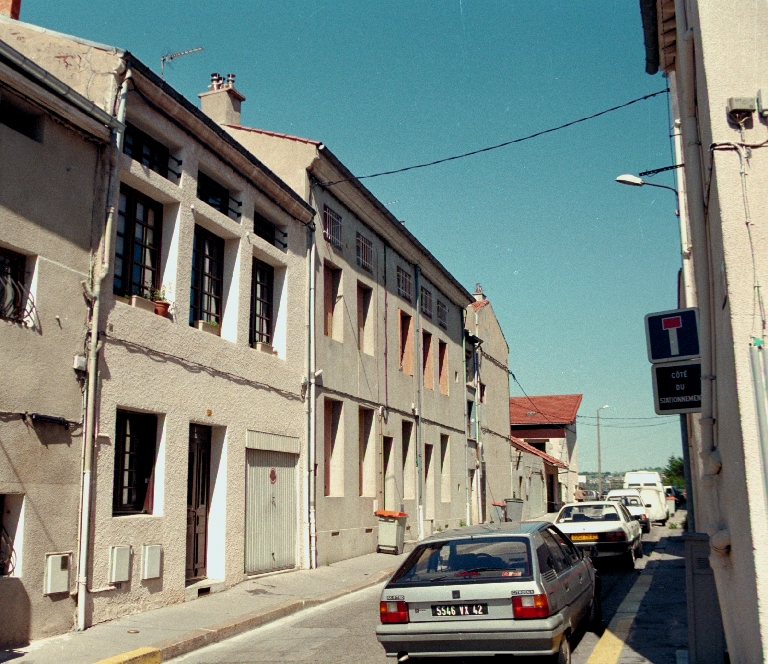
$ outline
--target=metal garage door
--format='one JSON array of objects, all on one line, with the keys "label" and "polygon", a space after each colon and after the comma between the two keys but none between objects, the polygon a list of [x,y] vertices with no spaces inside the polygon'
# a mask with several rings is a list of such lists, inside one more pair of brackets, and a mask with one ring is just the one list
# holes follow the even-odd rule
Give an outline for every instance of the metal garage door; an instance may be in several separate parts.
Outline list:
[{"label": "metal garage door", "polygon": [[297,467],[298,455],[290,453],[252,449],[246,449],[246,513],[245,536],[245,572],[249,574],[293,567],[296,563],[297,497]]}]

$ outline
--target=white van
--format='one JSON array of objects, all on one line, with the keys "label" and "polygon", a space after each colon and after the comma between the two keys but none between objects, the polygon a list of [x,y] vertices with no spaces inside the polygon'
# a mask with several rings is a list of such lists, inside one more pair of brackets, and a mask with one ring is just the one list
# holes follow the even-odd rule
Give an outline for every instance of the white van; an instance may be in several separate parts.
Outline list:
[{"label": "white van", "polygon": [[664,526],[669,516],[666,504],[666,497],[661,478],[658,472],[648,471],[637,471],[626,473],[624,479],[624,489],[635,489],[639,491],[646,507],[647,507],[650,520],[659,522]]}]

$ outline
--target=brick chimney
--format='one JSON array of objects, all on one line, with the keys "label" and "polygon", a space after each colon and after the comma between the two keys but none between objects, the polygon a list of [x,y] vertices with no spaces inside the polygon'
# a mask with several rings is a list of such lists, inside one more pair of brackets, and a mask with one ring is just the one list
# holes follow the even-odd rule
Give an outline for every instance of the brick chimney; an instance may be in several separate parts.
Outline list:
[{"label": "brick chimney", "polygon": [[18,20],[19,18],[21,4],[21,0],[0,0],[0,15],[11,19]]},{"label": "brick chimney", "polygon": [[228,74],[226,80],[217,73],[212,73],[209,90],[198,95],[201,100],[202,111],[212,119],[219,124],[240,125],[241,119],[241,104],[246,98],[234,88],[235,74]]}]

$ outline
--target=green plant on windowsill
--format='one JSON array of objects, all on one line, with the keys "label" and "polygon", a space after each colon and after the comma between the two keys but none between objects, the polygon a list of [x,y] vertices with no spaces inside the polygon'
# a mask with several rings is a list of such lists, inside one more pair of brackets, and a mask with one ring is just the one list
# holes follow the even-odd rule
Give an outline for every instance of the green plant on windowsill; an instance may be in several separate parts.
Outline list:
[{"label": "green plant on windowsill", "polygon": [[464,520],[460,520],[459,527],[464,528],[462,527],[466,527],[467,524],[466,523]]},{"label": "green plant on windowsill", "polygon": [[167,302],[165,288],[165,286],[162,286],[158,289],[154,288],[150,288],[149,295],[151,296],[148,298],[155,302]]},{"label": "green plant on windowsill", "polygon": [[220,323],[218,321],[214,320],[207,320],[206,323],[211,326],[216,328],[220,327]]}]

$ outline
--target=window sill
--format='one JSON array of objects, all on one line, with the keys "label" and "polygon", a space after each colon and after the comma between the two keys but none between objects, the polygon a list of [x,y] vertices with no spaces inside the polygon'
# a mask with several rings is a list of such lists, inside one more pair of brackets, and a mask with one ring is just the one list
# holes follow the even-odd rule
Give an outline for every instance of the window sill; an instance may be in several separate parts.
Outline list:
[{"label": "window sill", "polygon": [[276,356],[278,355],[277,350],[274,349],[272,345],[267,343],[261,342],[253,342],[251,345],[252,348],[260,352],[271,355]]},{"label": "window sill", "polygon": [[193,322],[192,327],[205,332],[212,334],[216,336],[220,336],[221,330],[220,326],[212,324],[209,322],[201,320],[197,320]]},{"label": "window sill", "polygon": [[155,309],[154,302],[146,298],[136,295],[132,295],[130,298],[130,306],[154,313]]}]

